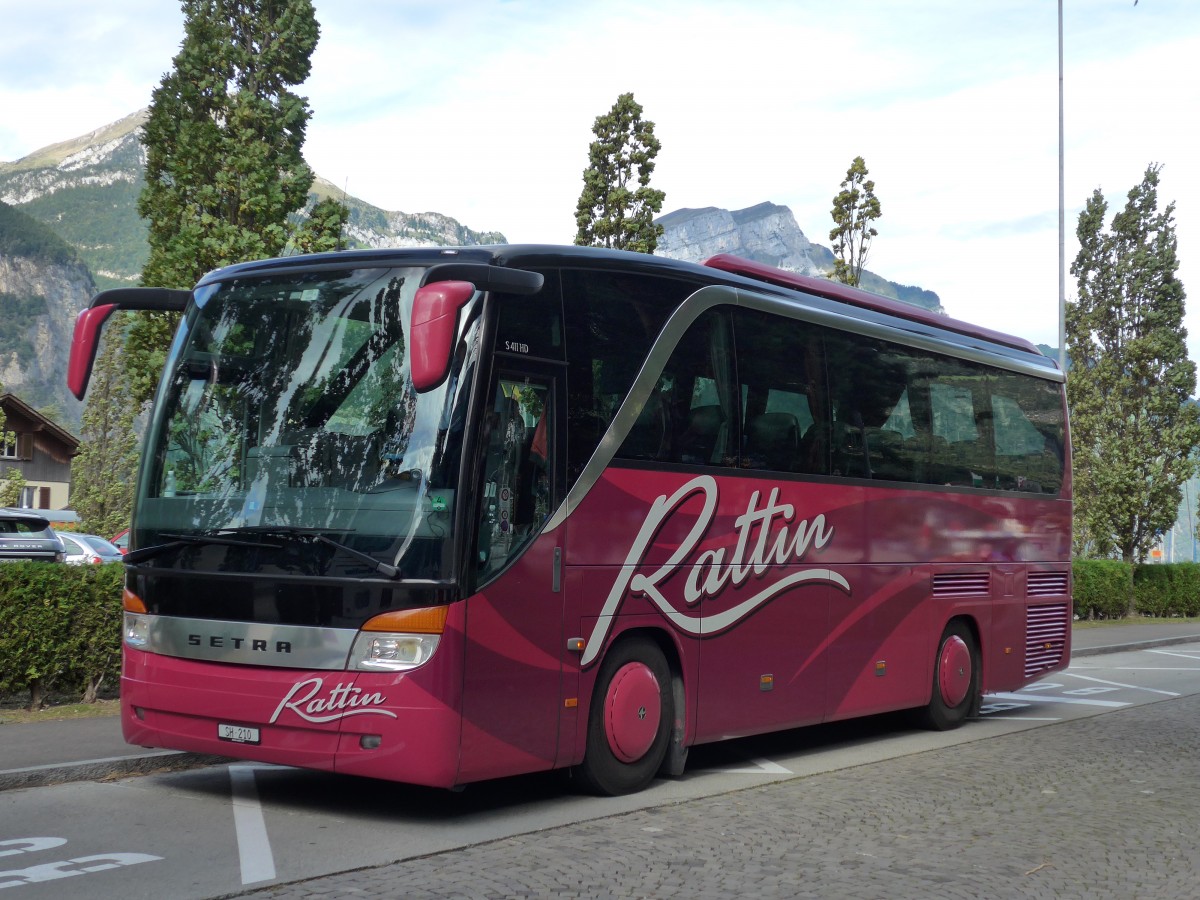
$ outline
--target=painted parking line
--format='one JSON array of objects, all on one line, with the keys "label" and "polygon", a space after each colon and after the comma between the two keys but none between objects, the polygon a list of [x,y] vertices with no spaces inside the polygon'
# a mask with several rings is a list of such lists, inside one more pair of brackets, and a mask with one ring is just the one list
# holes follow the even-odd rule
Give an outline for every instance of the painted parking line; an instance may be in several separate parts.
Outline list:
[{"label": "painted parking line", "polygon": [[764,758],[757,758],[751,761],[755,767],[753,768],[728,768],[718,770],[723,774],[776,774],[791,775],[796,773],[778,764]]},{"label": "painted parking line", "polygon": [[1019,693],[1000,693],[987,695],[992,698],[1022,702],[1034,701],[1052,703],[1095,706],[1109,708],[1119,708],[1131,705],[1131,703],[1122,701],[1104,700],[1075,696],[1067,696],[1042,693],[1031,694],[1023,692]]},{"label": "painted parking line", "polygon": [[1170,651],[1159,649],[1151,649],[1144,652],[1160,655],[1200,661],[1200,653],[1188,653],[1176,651]]},{"label": "painted parking line", "polygon": [[[161,861],[162,857],[141,853],[113,852],[78,857],[33,865],[24,868],[0,871],[0,889],[25,886],[98,873],[147,862]],[[43,852],[64,846],[68,840],[58,837],[33,837],[8,840],[0,843],[0,856],[11,856]]]},{"label": "painted parking line", "polygon": [[256,766],[232,765],[228,768],[231,780],[233,812],[240,864],[241,880],[243,885],[270,880],[276,878],[276,870],[256,785],[255,774]]},{"label": "painted parking line", "polygon": [[1107,680],[1083,675],[1068,670],[1062,673],[1065,676],[1100,684],[1111,686],[1115,688],[1122,688],[1143,691],[1174,697],[1182,696],[1179,692],[1157,689]]}]

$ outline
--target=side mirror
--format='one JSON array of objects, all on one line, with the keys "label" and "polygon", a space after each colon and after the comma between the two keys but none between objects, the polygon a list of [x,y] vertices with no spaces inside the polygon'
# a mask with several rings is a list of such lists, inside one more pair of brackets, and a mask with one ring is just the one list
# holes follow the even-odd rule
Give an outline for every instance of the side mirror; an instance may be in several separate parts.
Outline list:
[{"label": "side mirror", "polygon": [[81,311],[76,320],[70,352],[67,381],[69,390],[77,399],[82,400],[86,392],[96,355],[100,332],[104,323],[118,307],[114,305],[100,305]]},{"label": "side mirror", "polygon": [[138,310],[182,312],[191,298],[191,291],[159,288],[117,288],[101,292],[93,297],[89,307],[81,312],[76,320],[70,352],[67,380],[69,389],[76,398],[82,400],[86,392],[96,355],[101,329],[113,312],[119,310]]},{"label": "side mirror", "polygon": [[439,281],[419,288],[414,297],[411,322],[409,355],[411,376],[414,388],[420,394],[440,385],[449,372],[460,312],[475,294],[475,284],[463,281]]}]

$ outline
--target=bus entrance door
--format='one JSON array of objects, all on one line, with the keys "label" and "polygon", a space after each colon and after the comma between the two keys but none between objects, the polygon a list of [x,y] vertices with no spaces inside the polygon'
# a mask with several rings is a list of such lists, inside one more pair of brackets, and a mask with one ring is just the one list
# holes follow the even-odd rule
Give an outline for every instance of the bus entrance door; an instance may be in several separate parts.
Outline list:
[{"label": "bus entrance door", "polygon": [[474,569],[478,592],[467,601],[467,641],[464,677],[461,781],[465,781],[552,768],[557,754],[563,615],[563,596],[555,574],[559,535],[539,533],[556,500],[555,395],[553,375],[502,371],[495,381],[480,436],[484,460],[478,503]]}]

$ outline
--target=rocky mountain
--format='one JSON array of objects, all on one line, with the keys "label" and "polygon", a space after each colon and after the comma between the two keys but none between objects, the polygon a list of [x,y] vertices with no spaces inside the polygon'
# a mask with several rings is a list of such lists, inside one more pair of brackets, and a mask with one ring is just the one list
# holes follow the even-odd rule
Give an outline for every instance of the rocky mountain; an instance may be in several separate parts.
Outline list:
[{"label": "rocky mountain", "polygon": [[[744,209],[733,211],[712,207],[700,209],[679,209],[654,220],[665,228],[655,253],[666,257],[698,262],[719,253],[729,253],[789,271],[825,278],[834,267],[834,254],[829,248],[813,243],[805,236],[788,207],[767,202]],[[860,284],[864,289],[941,313],[945,313],[938,296],[934,292],[889,281],[869,271],[864,271]]]},{"label": "rocky mountain", "polygon": [[[146,120],[147,110],[142,110],[86,135],[46,147],[12,163],[0,163],[0,201],[19,208],[54,231],[77,250],[101,288],[135,283],[147,256],[146,227],[135,209],[143,185],[144,153],[139,141],[139,130]],[[474,231],[448,216],[433,212],[411,214],[385,210],[348,195],[329,182],[318,178],[309,197],[313,200],[332,195],[345,201],[351,212],[347,236],[351,247],[393,247],[505,242],[502,233]]]},{"label": "rocky mountain", "polygon": [[[77,429],[83,406],[67,392],[64,379],[75,317],[98,289],[135,284],[148,255],[146,226],[137,213],[137,199],[143,186],[144,154],[138,136],[148,111],[142,110],[91,133],[48,146],[14,162],[0,163],[0,384],[35,407],[50,412],[69,429]],[[351,211],[347,235],[351,247],[391,247],[504,243],[504,234],[471,230],[451,217],[433,212],[412,214],[385,210],[343,193],[328,181],[317,178],[309,199],[333,195],[344,201]]]},{"label": "rocky mountain", "polygon": [[83,406],[67,392],[64,379],[75,317],[96,290],[92,275],[73,249],[49,228],[16,209],[0,201],[0,385],[69,428],[75,429]]},{"label": "rocky mountain", "polygon": [[[97,289],[135,284],[147,257],[146,226],[136,213],[137,199],[143,186],[144,152],[137,138],[148,111],[142,110],[90,133],[48,146],[14,162],[0,162],[0,348],[0,383],[34,406],[55,413],[66,428],[77,428],[82,406],[67,393],[64,377],[74,319]],[[725,251],[795,271],[820,275],[832,268],[833,252],[806,239],[788,207],[765,203],[743,210],[681,209],[658,219],[666,229],[657,251],[662,255],[694,261]],[[384,210],[343,191],[320,177],[314,183],[310,201],[333,195],[349,206],[348,243],[353,247],[437,246],[505,242],[504,234],[474,231],[452,218],[435,212],[411,213]],[[865,272],[862,286],[875,292],[941,311],[937,294],[889,282]]]}]

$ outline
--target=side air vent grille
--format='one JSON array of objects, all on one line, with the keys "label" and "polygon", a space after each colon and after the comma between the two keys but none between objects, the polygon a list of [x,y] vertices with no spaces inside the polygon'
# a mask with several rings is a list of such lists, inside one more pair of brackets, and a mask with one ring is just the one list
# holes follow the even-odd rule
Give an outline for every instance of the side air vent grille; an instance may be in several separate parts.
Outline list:
[{"label": "side air vent grille", "polygon": [[1025,675],[1029,677],[1053,668],[1064,659],[1069,621],[1067,604],[1032,605],[1027,609]]},{"label": "side air vent grille", "polygon": [[1058,595],[1066,594],[1068,590],[1068,572],[1030,572],[1027,579],[1027,594],[1031,597]]},{"label": "side air vent grille", "polygon": [[980,572],[935,574],[932,580],[932,596],[937,597],[988,597],[990,592],[989,574],[986,570]]}]

